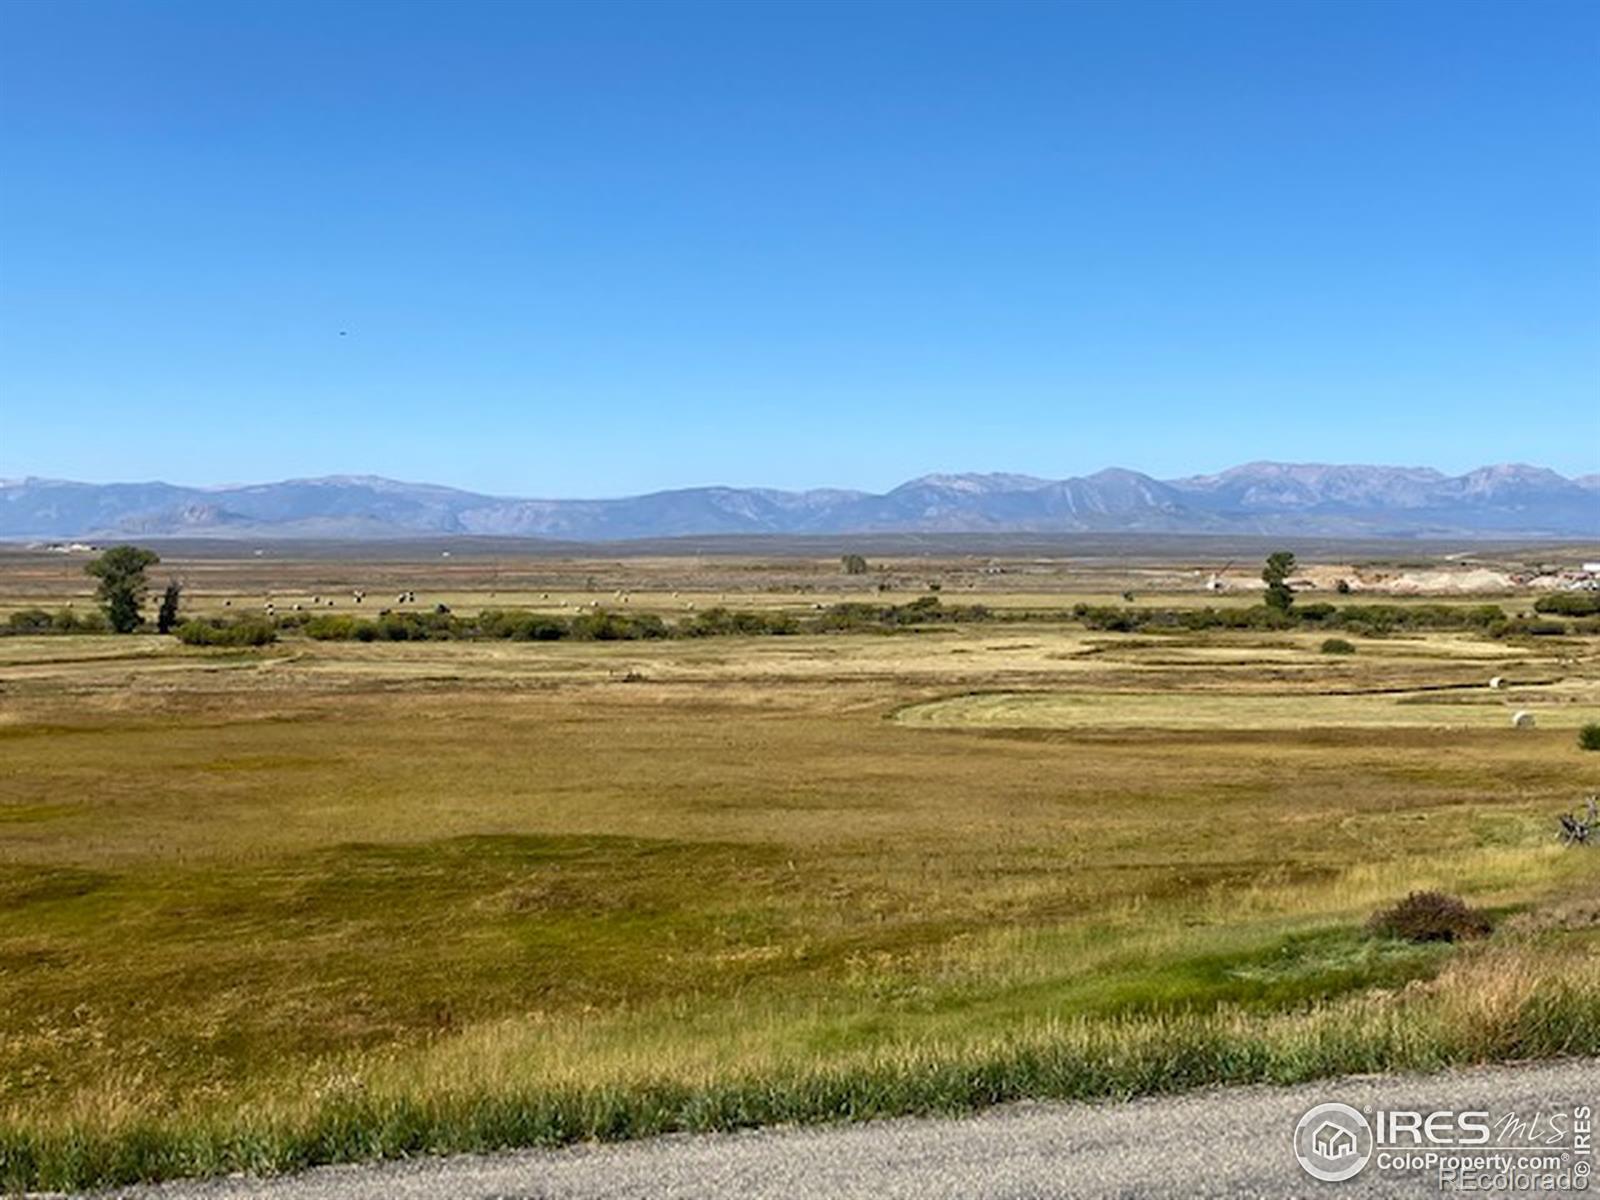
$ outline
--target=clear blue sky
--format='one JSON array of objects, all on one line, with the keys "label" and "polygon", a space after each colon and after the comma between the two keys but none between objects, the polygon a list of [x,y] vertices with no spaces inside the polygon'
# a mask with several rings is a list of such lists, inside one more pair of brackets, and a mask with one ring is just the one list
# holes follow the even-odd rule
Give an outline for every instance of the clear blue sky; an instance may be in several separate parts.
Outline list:
[{"label": "clear blue sky", "polygon": [[1258,458],[1427,464],[1450,470],[1517,459],[1576,473],[1600,469],[1600,3],[1407,2],[745,3],[103,3],[9,0],[0,6],[0,474],[209,483],[357,471],[526,495],[606,495],[701,483],[884,487],[929,470],[1013,470],[1057,477],[1117,464],[1171,476]]}]

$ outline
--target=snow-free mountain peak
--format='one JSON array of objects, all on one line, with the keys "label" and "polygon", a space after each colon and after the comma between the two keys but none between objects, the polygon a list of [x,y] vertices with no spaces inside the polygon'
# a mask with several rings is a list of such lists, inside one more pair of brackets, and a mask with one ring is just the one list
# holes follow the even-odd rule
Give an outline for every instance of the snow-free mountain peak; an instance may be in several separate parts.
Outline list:
[{"label": "snow-free mountain peak", "polygon": [[1453,477],[1425,467],[1254,462],[1212,474],[1165,480],[1120,467],[1057,480],[1007,473],[935,474],[908,481],[881,495],[835,488],[804,491],[713,486],[602,500],[517,499],[366,475],[345,475],[238,486],[186,487],[157,482],[101,485],[29,478],[0,483],[0,538],[23,539],[190,536],[259,538],[371,538],[469,534],[595,540],[713,534],[840,534],[874,532],[1238,532],[1301,535],[1600,537],[1600,475],[1571,480],[1549,469],[1523,464],[1490,465]]}]

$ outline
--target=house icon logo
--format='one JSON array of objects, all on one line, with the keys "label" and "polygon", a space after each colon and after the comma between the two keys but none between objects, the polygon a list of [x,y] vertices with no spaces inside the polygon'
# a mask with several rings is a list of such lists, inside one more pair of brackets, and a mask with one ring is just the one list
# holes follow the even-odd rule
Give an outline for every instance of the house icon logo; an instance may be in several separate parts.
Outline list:
[{"label": "house icon logo", "polygon": [[1293,1146],[1297,1160],[1305,1171],[1315,1179],[1334,1182],[1352,1178],[1367,1165],[1374,1148],[1373,1132],[1367,1118],[1359,1111],[1345,1104],[1334,1102],[1316,1105],[1301,1117],[1294,1131]]},{"label": "house icon logo", "polygon": [[1331,1120],[1327,1120],[1312,1134],[1312,1146],[1320,1155],[1332,1159],[1341,1159],[1356,1153],[1356,1138],[1354,1133]]}]

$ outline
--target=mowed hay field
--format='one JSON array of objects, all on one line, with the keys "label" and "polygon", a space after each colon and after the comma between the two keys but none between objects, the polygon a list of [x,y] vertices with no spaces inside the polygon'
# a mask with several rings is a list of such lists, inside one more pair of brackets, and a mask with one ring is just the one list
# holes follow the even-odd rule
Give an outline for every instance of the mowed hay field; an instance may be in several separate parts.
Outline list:
[{"label": "mowed hay field", "polygon": [[[1133,636],[1034,622],[948,626],[899,632],[615,643],[315,642],[290,637],[257,651],[186,649],[160,636],[0,638],[0,1173],[9,1186],[68,1186],[405,1153],[970,1106],[1020,1096],[1113,1096],[1185,1086],[1600,1050],[1600,851],[1558,845],[1554,818],[1600,787],[1600,755],[1579,750],[1573,728],[1600,717],[1600,645],[1580,638],[1489,641],[1458,633],[1356,639],[1356,655],[1321,655],[1318,636],[1271,632]],[[1479,943],[1414,945],[1365,937],[1366,917],[1412,890],[1437,886],[1496,913],[1497,932]]]}]

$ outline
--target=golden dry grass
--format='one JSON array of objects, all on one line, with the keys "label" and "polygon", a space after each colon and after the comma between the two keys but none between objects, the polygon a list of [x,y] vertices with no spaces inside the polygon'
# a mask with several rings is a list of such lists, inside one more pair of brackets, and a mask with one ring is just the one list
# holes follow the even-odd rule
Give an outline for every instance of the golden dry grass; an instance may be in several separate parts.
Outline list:
[{"label": "golden dry grass", "polygon": [[[1592,862],[1554,844],[1552,816],[1600,784],[1600,755],[1584,755],[1566,727],[1594,704],[1597,647],[1514,645],[1449,635],[1364,640],[1351,658],[1320,656],[1310,635],[1220,634],[1143,638],[1033,623],[858,635],[615,643],[316,643],[292,639],[260,651],[192,651],[155,637],[0,638],[0,1131],[47,1139],[71,1127],[108,1139],[171,1113],[225,1141],[257,1118],[301,1130],[354,1095],[408,1105],[523,1104],[584,1085],[640,1096],[659,1086],[711,1089],[828,1071],[899,1080],[1116,1037],[1153,1046],[1190,1018],[1206,1037],[1254,1037],[1272,1061],[1380,1009],[1401,1033],[1359,1054],[1490,1054],[1538,996],[1590,987],[1597,926],[1572,899],[1596,892]],[[1446,948],[1376,945],[1358,934],[1366,913],[1416,887],[1445,887],[1525,922],[1493,970]],[[1539,728],[1511,730],[1506,704],[1539,711]],[[1481,688],[1489,672],[1514,681],[1508,694]]]}]

